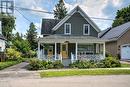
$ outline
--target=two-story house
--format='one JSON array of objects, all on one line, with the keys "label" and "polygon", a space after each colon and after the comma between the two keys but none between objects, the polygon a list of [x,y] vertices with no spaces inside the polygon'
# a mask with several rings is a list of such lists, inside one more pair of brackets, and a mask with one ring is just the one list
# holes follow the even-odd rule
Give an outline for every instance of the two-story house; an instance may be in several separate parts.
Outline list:
[{"label": "two-story house", "polygon": [[42,19],[42,26],[41,33],[43,36],[42,38],[38,38],[38,58],[40,59],[53,61],[57,60],[61,60],[62,63],[66,66],[67,66],[71,63],[72,63],[76,60],[100,60],[105,58],[105,40],[103,39],[98,38],[98,34],[100,31],[100,29],[98,27],[88,16],[79,6],[77,6],[69,13],[68,13],[66,17],[61,20],[51,19]]}]

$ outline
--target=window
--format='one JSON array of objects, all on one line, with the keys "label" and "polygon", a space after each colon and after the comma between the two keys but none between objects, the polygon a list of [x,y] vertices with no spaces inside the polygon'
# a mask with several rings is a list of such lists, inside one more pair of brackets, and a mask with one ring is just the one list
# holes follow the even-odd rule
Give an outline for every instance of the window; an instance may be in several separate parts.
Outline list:
[{"label": "window", "polygon": [[90,31],[90,25],[88,24],[84,24],[83,27],[83,35],[89,35]]},{"label": "window", "polygon": [[69,35],[71,34],[71,24],[69,23],[65,23],[64,28],[64,34]]}]

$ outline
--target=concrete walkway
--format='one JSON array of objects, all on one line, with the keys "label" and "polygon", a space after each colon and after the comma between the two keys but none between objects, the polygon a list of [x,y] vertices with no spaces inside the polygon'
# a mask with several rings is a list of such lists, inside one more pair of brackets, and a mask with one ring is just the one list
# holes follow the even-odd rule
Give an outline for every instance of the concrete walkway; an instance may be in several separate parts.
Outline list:
[{"label": "concrete walkway", "polygon": [[34,79],[18,78],[7,78],[1,79],[0,77],[0,87],[130,87],[130,75],[105,75],[107,76],[103,75],[99,75],[101,76],[76,76],[66,77],[50,78],[36,79],[32,78]]}]

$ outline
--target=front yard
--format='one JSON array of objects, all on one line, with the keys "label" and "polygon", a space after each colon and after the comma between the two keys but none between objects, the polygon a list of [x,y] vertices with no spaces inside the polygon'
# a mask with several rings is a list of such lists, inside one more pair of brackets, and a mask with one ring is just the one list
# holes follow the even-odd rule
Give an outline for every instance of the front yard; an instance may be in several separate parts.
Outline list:
[{"label": "front yard", "polygon": [[110,69],[106,68],[100,68],[98,69],[78,69],[64,70],[58,70],[54,71],[56,70],[48,71],[44,71],[40,72],[40,75],[42,78],[47,77],[55,77],[70,76],[74,76],[89,75],[123,75],[130,74],[130,69],[120,69],[108,68]]},{"label": "front yard", "polygon": [[1,70],[10,66],[20,63],[19,61],[7,61],[5,62],[0,62],[0,70]]},{"label": "front yard", "polygon": [[42,78],[47,77],[55,77],[70,76],[74,76],[89,75],[123,75],[130,74],[130,64],[126,63],[121,63],[121,66],[120,67],[110,68],[97,68],[83,69],[76,69],[78,68],[74,69],[67,69],[53,70],[47,70],[40,72],[40,75]]},{"label": "front yard", "polygon": [[128,68],[126,67],[130,68],[130,64],[122,63],[121,64],[122,69],[123,68]]},{"label": "front yard", "polygon": [[9,60],[2,62],[0,62],[0,70],[4,69],[8,67],[12,66],[25,61],[29,61],[31,59],[27,58],[21,58],[17,60]]}]

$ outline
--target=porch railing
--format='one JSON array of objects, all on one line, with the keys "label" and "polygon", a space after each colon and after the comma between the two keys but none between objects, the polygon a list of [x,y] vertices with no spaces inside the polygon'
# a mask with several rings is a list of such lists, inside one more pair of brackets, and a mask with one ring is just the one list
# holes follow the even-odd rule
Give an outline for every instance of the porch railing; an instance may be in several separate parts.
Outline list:
[{"label": "porch railing", "polygon": [[77,59],[76,58],[75,54],[72,54],[71,52],[71,63],[75,62],[77,60],[95,60],[98,61],[103,59],[103,55],[101,54],[93,54],[81,55],[77,55]]},{"label": "porch railing", "polygon": [[[77,54],[77,58],[76,60],[76,55],[72,53],[71,54],[71,63],[75,62],[77,60],[96,60],[96,61],[104,59],[103,58],[103,54],[90,54],[84,55],[86,54],[78,55]],[[53,61],[60,60],[62,63],[62,55],[61,54],[57,54],[55,58],[55,55],[49,56],[45,55],[41,55],[43,56],[39,59],[43,60],[48,61]]]},{"label": "porch railing", "polygon": [[75,54],[71,53],[71,63],[75,62],[76,61],[76,57]]},{"label": "porch railing", "polygon": [[78,60],[98,60],[96,61],[101,60],[103,59],[103,54],[88,54],[86,55],[77,55]]},{"label": "porch railing", "polygon": [[62,62],[62,56],[59,54],[57,54],[55,59],[55,55],[50,56],[46,55],[43,55],[39,58],[42,60],[48,61],[52,61],[52,62],[57,60],[61,60]]}]

